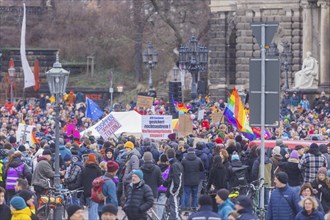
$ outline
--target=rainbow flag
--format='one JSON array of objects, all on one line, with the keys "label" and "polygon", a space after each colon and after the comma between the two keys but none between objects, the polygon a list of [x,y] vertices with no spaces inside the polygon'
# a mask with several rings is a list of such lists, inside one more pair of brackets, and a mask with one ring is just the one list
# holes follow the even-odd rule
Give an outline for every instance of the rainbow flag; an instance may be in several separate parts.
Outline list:
[{"label": "rainbow flag", "polygon": [[224,116],[226,117],[230,124],[231,124],[241,132],[244,136],[250,140],[252,140],[256,137],[249,125],[249,122],[241,100],[239,95],[235,87],[234,88],[234,89],[230,96],[228,100],[228,103],[224,111]]}]

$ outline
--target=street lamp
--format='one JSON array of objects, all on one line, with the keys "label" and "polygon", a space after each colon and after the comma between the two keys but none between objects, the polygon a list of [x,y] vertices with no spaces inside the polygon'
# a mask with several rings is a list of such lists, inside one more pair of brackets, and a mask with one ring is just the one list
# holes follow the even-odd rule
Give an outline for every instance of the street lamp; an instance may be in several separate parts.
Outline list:
[{"label": "street lamp", "polygon": [[288,73],[291,69],[292,61],[292,56],[291,45],[287,42],[289,41],[284,41],[282,42],[283,50],[280,55],[282,70],[286,71],[285,72],[285,82],[283,86],[284,91],[285,90],[289,89],[288,74]]},{"label": "street lamp", "polygon": [[13,85],[16,73],[16,71],[14,67],[12,65],[8,70],[10,81],[10,100],[12,104],[14,102],[13,91]]},{"label": "street lamp", "polygon": [[149,41],[147,48],[144,50],[143,55],[143,62],[145,65],[149,70],[149,90],[152,90],[153,88],[152,73],[152,69],[157,65],[158,61],[158,54],[156,50],[153,46]]},{"label": "street lamp", "polygon": [[[55,105],[56,118],[55,119],[56,124],[55,131],[55,168],[54,183],[54,187],[58,190],[60,190],[60,183],[59,160],[59,121],[60,101],[61,99],[66,90],[67,85],[70,72],[62,68],[62,64],[59,61],[59,55],[57,52],[56,57],[56,61],[53,65],[53,68],[46,72],[46,75],[49,87],[50,93],[54,96],[56,100]],[[54,219],[62,219],[62,215],[63,207],[59,207],[55,210],[54,215]]]},{"label": "street lamp", "polygon": [[204,46],[199,44],[196,37],[192,36],[188,43],[185,45],[181,45],[179,49],[179,62],[182,67],[182,68],[188,70],[192,75],[191,99],[196,99],[197,97],[197,83],[199,79],[199,72],[207,69],[208,59],[208,51],[207,47]]},{"label": "street lamp", "polygon": [[175,64],[172,70],[173,72],[173,78],[175,82],[178,80],[178,75],[179,69]]}]

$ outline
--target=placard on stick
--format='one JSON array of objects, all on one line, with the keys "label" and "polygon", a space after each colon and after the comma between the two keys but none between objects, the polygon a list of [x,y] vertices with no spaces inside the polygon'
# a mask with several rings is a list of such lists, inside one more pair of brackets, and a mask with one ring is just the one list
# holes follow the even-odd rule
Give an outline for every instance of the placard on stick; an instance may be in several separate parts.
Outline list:
[{"label": "placard on stick", "polygon": [[224,118],[223,113],[221,110],[220,112],[216,112],[212,113],[211,117],[212,119],[212,123],[217,123],[221,122],[219,123],[224,123]]},{"label": "placard on stick", "polygon": [[192,133],[193,131],[192,125],[192,121],[189,114],[181,114],[183,115],[179,115],[179,137],[183,137],[188,135]]},{"label": "placard on stick", "polygon": [[137,107],[143,107],[147,109],[151,107],[152,105],[153,107],[153,97],[145,96],[138,96],[137,99]]}]

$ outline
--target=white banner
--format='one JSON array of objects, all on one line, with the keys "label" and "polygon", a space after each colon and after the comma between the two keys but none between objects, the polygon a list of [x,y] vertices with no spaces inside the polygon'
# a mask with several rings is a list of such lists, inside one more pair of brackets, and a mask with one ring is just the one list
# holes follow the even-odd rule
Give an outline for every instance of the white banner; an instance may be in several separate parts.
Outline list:
[{"label": "white banner", "polygon": [[35,126],[32,126],[20,123],[16,132],[16,139],[18,143],[24,143],[24,140],[30,144],[32,144],[32,131],[34,127]]},{"label": "white banner", "polygon": [[158,139],[166,139],[169,134],[173,133],[172,128],[172,116],[170,115],[143,115],[142,118],[142,130],[143,138]]},{"label": "white banner", "polygon": [[204,118],[204,114],[205,110],[200,110],[199,109],[198,114],[197,120],[202,120]]},{"label": "white banner", "polygon": [[95,128],[104,139],[105,140],[109,140],[107,139],[111,137],[112,133],[113,135],[121,126],[121,124],[112,116],[114,115],[109,114],[106,118],[102,119],[101,123],[95,127]]},{"label": "white banner", "polygon": [[22,24],[21,35],[21,39],[20,52],[22,65],[24,76],[24,88],[27,88],[35,85],[35,83],[34,74],[33,74],[26,57],[25,39],[26,31],[26,7],[24,2],[23,4],[23,9],[24,11]]}]

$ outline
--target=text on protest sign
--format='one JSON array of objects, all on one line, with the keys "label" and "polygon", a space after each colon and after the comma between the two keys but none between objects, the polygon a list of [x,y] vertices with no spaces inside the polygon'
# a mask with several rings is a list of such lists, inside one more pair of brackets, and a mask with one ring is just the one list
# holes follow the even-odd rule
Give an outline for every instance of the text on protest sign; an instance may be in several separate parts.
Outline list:
[{"label": "text on protest sign", "polygon": [[95,127],[95,128],[105,140],[106,140],[111,137],[111,135],[115,133],[121,126],[121,125],[111,114],[104,119],[103,119],[99,125]]},{"label": "text on protest sign", "polygon": [[143,96],[138,96],[137,99],[137,107],[143,107],[147,109],[151,107],[152,105],[153,107],[153,97]]},{"label": "text on protest sign", "polygon": [[34,126],[32,126],[20,123],[16,132],[16,139],[18,143],[24,143],[24,141],[25,141],[30,144],[32,144],[32,133]]},{"label": "text on protest sign", "polygon": [[142,133],[144,138],[157,139],[166,139],[168,135],[172,133],[172,116],[170,115],[143,115],[142,118]]}]

